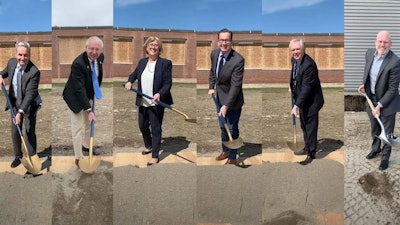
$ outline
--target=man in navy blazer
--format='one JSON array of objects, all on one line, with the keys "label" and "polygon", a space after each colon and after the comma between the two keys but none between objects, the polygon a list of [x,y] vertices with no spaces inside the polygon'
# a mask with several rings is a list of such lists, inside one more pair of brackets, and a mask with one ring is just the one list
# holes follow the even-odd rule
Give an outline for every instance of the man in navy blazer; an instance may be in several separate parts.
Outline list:
[{"label": "man in navy blazer", "polygon": [[[219,115],[225,117],[229,121],[231,134],[233,139],[237,139],[239,136],[239,123],[242,107],[244,103],[244,100],[242,88],[245,60],[241,55],[232,48],[232,44],[233,32],[227,29],[223,29],[218,32],[218,44],[219,48],[212,51],[211,54],[211,67],[209,75],[209,88],[208,95],[216,95],[217,101],[221,107]],[[223,145],[222,146],[222,153],[216,157],[217,161],[227,159],[226,164],[237,164],[237,149],[231,149]],[[220,123],[221,135],[221,140],[224,142],[228,141],[229,137],[224,127]]]},{"label": "man in navy blazer", "polygon": [[[84,157],[82,151],[89,152],[89,139],[90,123],[92,120],[96,121],[96,117],[92,110],[92,105],[95,95],[92,76],[92,71],[96,71],[99,86],[102,82],[103,72],[102,65],[104,60],[104,56],[102,52],[103,46],[103,42],[98,36],[92,36],[86,40],[86,51],[79,55],[73,62],[71,66],[71,73],[63,91],[63,98],[70,109],[71,121],[71,127],[73,146],[75,157],[75,163],[78,168],[79,166],[79,160]],[[97,155],[101,154],[93,148],[93,154]],[[94,62],[94,67],[92,66]]]},{"label": "man in navy blazer", "polygon": [[370,159],[374,158],[381,152],[381,162],[379,168],[381,170],[385,170],[388,168],[391,151],[391,145],[382,142],[377,136],[382,132],[380,126],[374,116],[379,114],[387,135],[392,134],[394,129],[395,124],[396,112],[400,111],[400,98],[398,90],[400,79],[400,58],[390,50],[392,43],[390,33],[387,31],[380,31],[377,35],[375,43],[376,47],[375,49],[368,49],[365,55],[365,59],[366,61],[364,70],[363,83],[359,88],[358,91],[366,94],[376,106],[373,112],[367,104],[366,110],[370,120],[371,128],[371,135],[373,139],[370,153],[365,158]]},{"label": "man in navy blazer", "polygon": [[292,66],[292,70],[290,78],[290,86],[293,100],[295,101],[291,111],[291,115],[300,116],[301,128],[302,128],[305,146],[303,150],[294,153],[297,155],[303,155],[307,154],[307,158],[299,163],[302,165],[306,165],[312,162],[315,157],[317,146],[319,111],[324,104],[324,100],[320,80],[318,74],[318,69],[316,63],[310,56],[305,53],[305,47],[303,41],[300,39],[291,39],[289,46],[292,56],[291,60]]},{"label": "man in navy blazer", "polygon": [[[9,94],[10,100],[16,114],[15,119],[15,124],[19,124],[22,131],[22,125],[25,120],[25,130],[27,137],[26,143],[28,150],[30,156],[36,154],[37,140],[35,131],[36,125],[36,119],[37,111],[40,107],[42,102],[38,90],[40,79],[40,70],[34,65],[30,59],[30,46],[28,42],[19,42],[16,46],[16,57],[9,60],[6,68],[0,72],[0,84],[4,84],[3,79],[10,76],[10,83]],[[15,157],[14,161],[11,163],[11,167],[14,168],[20,165],[22,156],[21,147],[21,138],[17,128],[12,121],[12,138]],[[18,70],[21,70],[21,86],[18,87]],[[17,95],[21,93],[20,99]],[[21,102],[17,101],[17,99],[21,100]],[[9,108],[6,105],[6,110]],[[17,91],[19,87],[21,90]]]}]

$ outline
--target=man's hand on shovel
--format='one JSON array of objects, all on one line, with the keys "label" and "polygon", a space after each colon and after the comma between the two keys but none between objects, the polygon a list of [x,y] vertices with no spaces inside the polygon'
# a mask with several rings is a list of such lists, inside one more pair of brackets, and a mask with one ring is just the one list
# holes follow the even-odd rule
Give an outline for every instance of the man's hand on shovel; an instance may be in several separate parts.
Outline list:
[{"label": "man's hand on shovel", "polygon": [[299,117],[299,108],[295,105],[294,105],[291,111],[291,115],[296,116],[298,119]]}]

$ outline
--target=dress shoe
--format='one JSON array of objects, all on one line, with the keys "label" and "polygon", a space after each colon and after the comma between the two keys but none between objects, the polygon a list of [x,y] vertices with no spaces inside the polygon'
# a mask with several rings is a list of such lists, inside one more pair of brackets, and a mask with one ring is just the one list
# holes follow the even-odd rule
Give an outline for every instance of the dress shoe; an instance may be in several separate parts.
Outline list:
[{"label": "dress shoe", "polygon": [[226,165],[231,165],[229,164],[238,165],[238,163],[236,159],[228,159],[225,164]]},{"label": "dress shoe", "polygon": [[159,163],[159,159],[157,157],[157,161],[155,163],[149,162],[148,161],[147,166],[151,166],[155,164],[158,164]]},{"label": "dress shoe", "polygon": [[75,159],[75,164],[80,170],[79,163],[79,159]]},{"label": "dress shoe", "polygon": [[295,151],[294,154],[297,155],[307,155],[307,150],[303,149],[299,151]]},{"label": "dress shoe", "polygon": [[226,152],[223,152],[218,156],[216,158],[217,161],[220,161],[228,158],[229,154],[227,150]]},{"label": "dress shoe", "polygon": [[306,159],[303,161],[299,162],[299,164],[304,165],[306,165],[312,162],[313,160],[314,158],[315,160],[315,154],[310,154],[312,155],[308,155]]},{"label": "dress shoe", "polygon": [[146,149],[142,151],[142,155],[146,155],[151,153],[153,151],[151,149],[147,149],[146,147]]},{"label": "dress shoe", "polygon": [[376,152],[372,150],[366,157],[368,159],[372,159],[376,157],[381,151]]},{"label": "dress shoe", "polygon": [[11,164],[11,168],[15,168],[19,166],[21,163],[21,158],[20,157],[16,157]]},{"label": "dress shoe", "polygon": [[389,160],[387,160],[383,159],[383,161],[382,159],[379,167],[379,171],[380,169],[382,171],[387,169],[389,164]]},{"label": "dress shoe", "polygon": [[[99,151],[97,151],[94,147],[92,151],[93,155],[100,155]],[[89,152],[89,148],[87,148],[83,146],[82,145],[82,150],[85,152]]]}]

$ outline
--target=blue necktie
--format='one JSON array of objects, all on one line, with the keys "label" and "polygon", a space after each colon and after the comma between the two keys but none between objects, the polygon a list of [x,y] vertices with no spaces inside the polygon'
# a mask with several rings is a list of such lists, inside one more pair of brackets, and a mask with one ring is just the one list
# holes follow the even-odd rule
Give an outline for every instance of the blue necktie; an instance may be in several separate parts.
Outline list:
[{"label": "blue necktie", "polygon": [[102,93],[100,87],[99,88],[98,78],[96,74],[95,61],[92,61],[92,75],[93,85],[95,96],[97,99],[101,99],[102,97]]},{"label": "blue necktie", "polygon": [[222,69],[222,68],[224,64],[224,55],[221,55],[220,58],[218,68],[217,75],[219,78],[219,74]]}]

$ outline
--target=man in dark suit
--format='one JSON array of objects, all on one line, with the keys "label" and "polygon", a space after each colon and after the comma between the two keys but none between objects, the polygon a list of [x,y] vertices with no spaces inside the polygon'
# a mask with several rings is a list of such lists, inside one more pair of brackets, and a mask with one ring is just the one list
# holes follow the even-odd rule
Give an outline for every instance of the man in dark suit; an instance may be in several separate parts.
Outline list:
[{"label": "man in dark suit", "polygon": [[[0,84],[4,84],[4,78],[10,77],[10,83],[9,94],[10,100],[16,114],[12,126],[12,138],[15,158],[11,165],[13,169],[21,164],[21,159],[23,155],[21,149],[21,137],[15,124],[18,124],[22,130],[23,121],[25,121],[25,131],[27,136],[26,145],[31,156],[36,154],[37,140],[35,131],[36,125],[36,118],[37,112],[41,105],[41,101],[38,90],[40,79],[40,71],[30,60],[30,46],[28,42],[19,42],[16,46],[16,54],[15,58],[11,58],[8,62],[7,66],[4,70],[0,72]],[[7,105],[6,110],[9,109]]]},{"label": "man in dark suit", "polygon": [[388,31],[380,31],[377,35],[376,42],[375,40],[376,49],[368,49],[365,56],[366,61],[364,70],[363,83],[359,88],[358,91],[366,94],[376,106],[373,112],[368,105],[366,110],[370,120],[371,128],[371,135],[373,139],[370,153],[365,158],[370,159],[374,158],[381,152],[381,160],[379,168],[381,170],[385,170],[388,168],[391,151],[391,145],[382,142],[378,137],[381,132],[381,128],[374,116],[379,115],[387,134],[392,134],[394,129],[395,123],[396,112],[400,111],[400,98],[398,90],[400,79],[400,58],[390,50],[392,44],[390,34]]},{"label": "man in dark suit", "polygon": [[[99,87],[102,83],[103,71],[102,66],[104,58],[102,51],[103,47],[103,42],[98,36],[91,36],[86,42],[86,51],[79,55],[73,62],[71,66],[71,73],[63,91],[63,97],[70,110],[71,120],[71,126],[73,145],[75,157],[75,163],[79,168],[79,161],[83,156],[82,151],[89,151],[90,127],[90,123],[92,120],[96,121],[96,117],[92,110],[92,104],[95,96],[100,99],[95,92],[96,78],[92,79],[92,77],[97,77],[98,85]],[[99,156],[99,152],[94,149],[92,153]]]},{"label": "man in dark suit", "polygon": [[324,103],[324,100],[321,86],[318,74],[318,69],[316,63],[310,56],[305,53],[305,47],[303,41],[300,39],[291,39],[289,46],[292,56],[291,60],[292,66],[292,71],[290,81],[290,86],[294,104],[291,111],[291,115],[300,116],[301,128],[302,128],[305,146],[303,150],[294,153],[297,155],[303,155],[307,154],[307,158],[299,163],[302,165],[306,165],[312,162],[315,157],[317,146],[319,111],[322,107]]},{"label": "man in dark suit", "polygon": [[[210,96],[215,94],[218,102],[221,107],[219,115],[225,117],[229,121],[231,134],[233,139],[237,139],[239,136],[239,121],[244,100],[242,86],[245,60],[241,55],[232,48],[232,43],[233,33],[227,29],[223,29],[218,32],[218,49],[213,50],[211,53],[211,67],[209,75],[209,89],[208,93]],[[222,146],[222,152],[216,159],[217,161],[227,159],[226,164],[237,164],[237,149],[231,149],[223,145]],[[221,140],[224,142],[230,140],[224,127],[220,123],[221,133]]]}]

